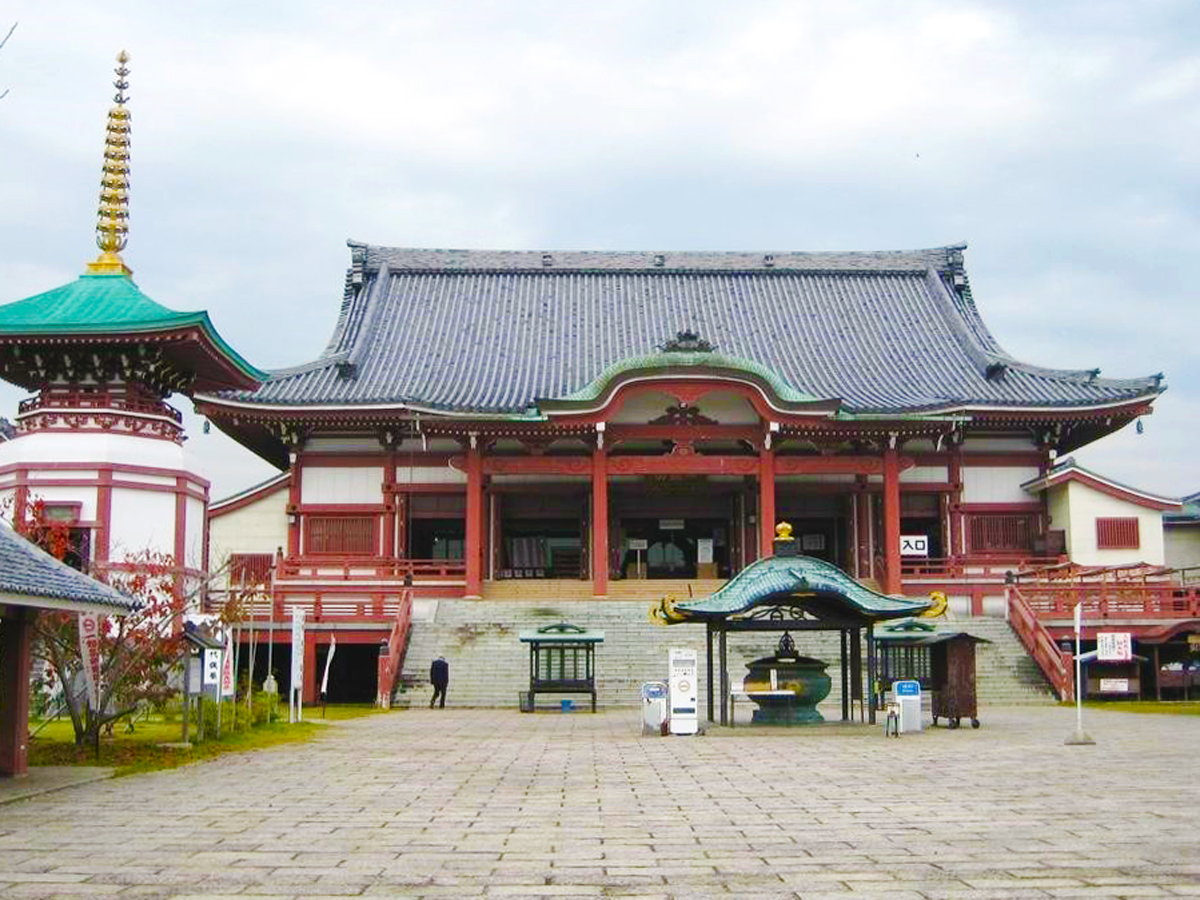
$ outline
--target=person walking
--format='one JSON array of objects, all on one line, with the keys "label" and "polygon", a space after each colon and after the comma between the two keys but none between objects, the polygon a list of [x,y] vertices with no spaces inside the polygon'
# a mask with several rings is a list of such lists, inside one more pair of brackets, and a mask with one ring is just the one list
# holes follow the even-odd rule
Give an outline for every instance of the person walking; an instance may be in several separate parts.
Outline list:
[{"label": "person walking", "polygon": [[444,709],[449,673],[449,666],[444,656],[440,656],[432,662],[430,673],[430,680],[434,690],[430,703],[430,709],[440,700],[439,707]]}]

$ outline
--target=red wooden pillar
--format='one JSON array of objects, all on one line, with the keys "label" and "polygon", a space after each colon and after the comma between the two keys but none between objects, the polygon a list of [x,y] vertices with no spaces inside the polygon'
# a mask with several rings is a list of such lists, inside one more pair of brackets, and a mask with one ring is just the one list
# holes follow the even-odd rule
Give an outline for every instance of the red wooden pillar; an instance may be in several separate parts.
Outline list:
[{"label": "red wooden pillar", "polygon": [[467,477],[465,538],[466,598],[477,599],[481,598],[483,548],[482,524],[483,520],[483,475],[482,458],[476,436],[472,435],[466,458]]},{"label": "red wooden pillar", "polygon": [[872,519],[872,509],[871,496],[867,489],[868,483],[867,475],[857,477],[857,492],[853,496],[856,520],[856,558],[858,578],[874,578],[875,574],[873,570],[874,562],[873,542],[874,526]]},{"label": "red wooden pillar", "polygon": [[291,453],[288,506],[288,556],[294,558],[300,554],[300,515],[295,511],[299,509],[301,497],[301,474],[302,470],[297,452]]},{"label": "red wooden pillar", "polygon": [[962,535],[962,514],[959,510],[962,497],[962,477],[961,452],[959,446],[953,446],[950,450],[948,461],[948,481],[952,488],[951,493],[947,495],[947,503],[949,508],[948,521],[949,534],[948,549],[948,555],[956,559],[964,554]]},{"label": "red wooden pillar", "polygon": [[592,517],[591,530],[593,546],[592,553],[593,596],[598,597],[607,597],[607,592],[609,557],[609,536],[607,474],[607,454],[603,448],[599,447],[593,451],[592,479]]},{"label": "red wooden pillar", "polygon": [[900,494],[898,450],[894,447],[884,449],[883,468],[884,495],[883,501],[886,580],[883,592],[890,594],[897,594],[902,592],[900,544]]},{"label": "red wooden pillar", "polygon": [[[319,700],[317,688],[318,682],[316,646],[316,632],[306,629],[302,651],[304,655],[304,681],[302,694],[304,703],[315,703]],[[293,648],[294,653],[299,648]]]},{"label": "red wooden pillar", "polygon": [[397,522],[396,511],[397,506],[395,488],[396,456],[394,450],[389,449],[384,470],[384,478],[381,487],[384,503],[382,556],[386,559],[393,559],[399,556],[396,550],[396,526]]},{"label": "red wooden pillar", "polygon": [[28,726],[32,631],[36,611],[9,606],[4,611],[0,626],[0,777],[19,777],[28,774]]},{"label": "red wooden pillar", "polygon": [[776,523],[774,450],[763,448],[760,452],[759,479],[759,508],[760,536],[759,559],[773,555],[773,549]]}]

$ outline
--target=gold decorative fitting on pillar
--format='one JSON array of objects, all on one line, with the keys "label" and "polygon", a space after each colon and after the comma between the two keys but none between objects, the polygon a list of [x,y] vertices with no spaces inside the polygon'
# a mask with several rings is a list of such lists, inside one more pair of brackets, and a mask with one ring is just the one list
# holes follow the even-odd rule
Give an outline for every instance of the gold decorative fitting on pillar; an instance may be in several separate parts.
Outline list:
[{"label": "gold decorative fitting on pillar", "polygon": [[132,273],[118,254],[126,246],[128,229],[129,153],[131,125],[130,111],[126,109],[129,68],[124,65],[130,58],[124,50],[117,55],[114,106],[109,110],[96,235],[101,254],[87,266],[87,273],[121,273],[127,275]]},{"label": "gold decorative fitting on pillar", "polygon": [[785,521],[780,521],[775,528],[776,535],[774,539],[776,542],[793,541],[793,526],[789,523]]}]

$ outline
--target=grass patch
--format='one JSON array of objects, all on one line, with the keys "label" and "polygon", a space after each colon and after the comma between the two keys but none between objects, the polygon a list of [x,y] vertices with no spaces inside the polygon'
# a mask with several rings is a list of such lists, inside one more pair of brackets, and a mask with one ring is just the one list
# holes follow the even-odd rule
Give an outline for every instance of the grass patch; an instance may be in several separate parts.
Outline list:
[{"label": "grass patch", "polygon": [[1121,700],[1104,701],[1090,700],[1085,700],[1083,704],[1086,708],[1144,714],[1194,716],[1200,716],[1200,700],[1187,701]]},{"label": "grass patch", "polygon": [[[124,722],[117,722],[112,736],[102,736],[98,761],[93,747],[76,747],[71,722],[65,719],[47,724],[29,743],[29,762],[31,766],[101,766],[114,768],[116,776],[121,776],[172,768],[217,757],[226,753],[253,750],[284,744],[306,741],[322,731],[321,706],[304,709],[305,720],[288,725],[284,708],[284,720],[235,731],[225,730],[219,740],[211,737],[188,748],[167,748],[158,745],[181,740],[181,724],[159,720],[139,721],[134,732],[129,733]],[[366,705],[336,704],[325,707],[325,723],[385,712]],[[194,740],[194,723],[189,735]]]}]

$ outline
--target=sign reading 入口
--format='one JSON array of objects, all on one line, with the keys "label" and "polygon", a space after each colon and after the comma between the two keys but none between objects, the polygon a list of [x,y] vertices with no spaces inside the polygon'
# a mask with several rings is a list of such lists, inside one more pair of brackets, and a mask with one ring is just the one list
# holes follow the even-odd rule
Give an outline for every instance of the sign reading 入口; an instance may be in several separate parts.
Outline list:
[{"label": "sign reading \u5165\u53e3", "polygon": [[1131,633],[1116,633],[1098,632],[1097,637],[1097,657],[1098,661],[1123,662],[1130,661],[1132,657]]},{"label": "sign reading \u5165\u53e3", "polygon": [[900,551],[902,556],[914,556],[927,557],[929,553],[928,540],[928,535],[902,535],[900,539]]}]

